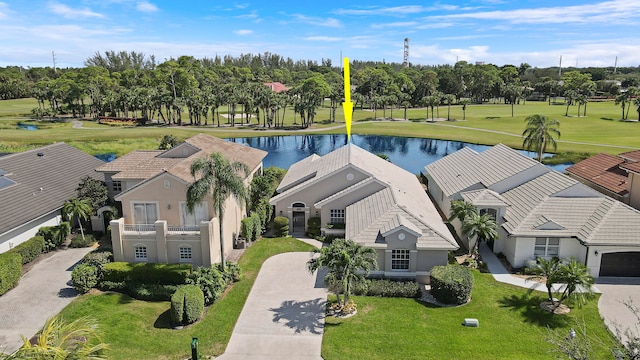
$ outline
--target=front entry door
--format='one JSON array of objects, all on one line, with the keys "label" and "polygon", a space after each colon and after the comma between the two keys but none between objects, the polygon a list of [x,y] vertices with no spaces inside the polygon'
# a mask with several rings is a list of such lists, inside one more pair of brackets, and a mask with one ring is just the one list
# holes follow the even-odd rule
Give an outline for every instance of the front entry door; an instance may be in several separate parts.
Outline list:
[{"label": "front entry door", "polygon": [[305,231],[305,212],[293,212],[293,232],[296,233],[304,233]]}]

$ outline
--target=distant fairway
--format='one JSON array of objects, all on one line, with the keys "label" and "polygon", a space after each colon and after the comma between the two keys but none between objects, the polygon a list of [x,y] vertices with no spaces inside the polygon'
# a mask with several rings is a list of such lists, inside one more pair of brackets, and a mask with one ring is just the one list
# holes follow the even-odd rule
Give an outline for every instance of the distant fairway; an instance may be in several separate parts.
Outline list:
[{"label": "distant fairway", "polygon": [[[461,106],[452,106],[450,116],[454,121],[427,121],[427,109],[408,109],[407,114],[408,121],[403,121],[404,109],[393,109],[393,117],[397,121],[374,121],[374,112],[368,109],[355,108],[353,133],[404,136],[454,140],[491,145],[501,142],[518,149],[522,144],[521,134],[524,128],[524,120],[528,115],[541,114],[559,120],[561,135],[557,152],[604,152],[614,154],[640,148],[640,123],[635,121],[621,122],[621,108],[612,102],[588,102],[587,117],[577,117],[577,106],[570,106],[568,117],[564,116],[567,107],[560,105],[550,105],[546,102],[527,102],[514,107],[515,116],[511,118],[511,105],[489,103],[467,106],[466,121],[462,121],[463,115]],[[209,118],[209,125],[205,127],[185,126],[180,127],[161,125],[138,127],[114,127],[98,124],[93,121],[83,121],[82,128],[72,128],[72,118],[60,123],[39,122],[41,130],[29,131],[18,129],[16,124],[20,122],[37,123],[29,121],[30,110],[38,105],[34,99],[0,100],[0,151],[18,151],[35,146],[64,141],[92,154],[111,152],[121,155],[136,149],[155,149],[164,134],[172,134],[182,139],[199,132],[206,132],[219,137],[243,137],[310,133],[319,134],[345,133],[341,106],[336,111],[337,123],[328,122],[330,110],[327,106],[318,109],[314,126],[304,130],[289,130],[265,131],[262,125],[256,125],[255,115],[251,120],[251,126],[241,126],[242,119],[236,118],[236,128],[229,128],[226,116],[220,116],[221,128],[214,126],[218,122]],[[299,125],[294,125],[294,112],[288,107],[285,117],[285,125],[290,129],[297,129]],[[447,119],[447,106],[440,106],[435,117]],[[630,119],[637,119],[637,112],[632,108],[629,114]],[[378,119],[383,118],[383,110],[379,109],[375,114]],[[189,123],[186,112],[183,116],[183,123]],[[387,108],[386,118],[391,118],[391,111]],[[226,107],[220,107],[221,114],[226,113]],[[296,116],[296,124],[301,120]]]}]

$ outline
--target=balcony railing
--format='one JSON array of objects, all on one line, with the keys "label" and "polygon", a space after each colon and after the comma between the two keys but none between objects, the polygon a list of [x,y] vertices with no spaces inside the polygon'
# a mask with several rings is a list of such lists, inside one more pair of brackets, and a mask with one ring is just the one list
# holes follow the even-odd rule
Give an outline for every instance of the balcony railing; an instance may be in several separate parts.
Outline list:
[{"label": "balcony railing", "polygon": [[154,232],[155,228],[154,224],[125,224],[124,227],[124,231],[127,232]]},{"label": "balcony railing", "polygon": [[200,227],[197,225],[185,225],[177,226],[169,225],[168,228],[168,232],[171,233],[181,233],[196,232],[200,232]]}]

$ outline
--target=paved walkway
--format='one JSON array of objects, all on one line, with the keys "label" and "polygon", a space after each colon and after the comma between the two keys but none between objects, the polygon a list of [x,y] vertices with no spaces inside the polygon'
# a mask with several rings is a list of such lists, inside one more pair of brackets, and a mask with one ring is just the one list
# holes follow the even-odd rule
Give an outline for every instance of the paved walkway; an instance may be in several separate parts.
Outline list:
[{"label": "paved walkway", "polygon": [[306,262],[311,258],[309,253],[296,252],[276,255],[265,261],[253,286],[234,329],[225,353],[218,358],[223,360],[246,359],[322,359],[320,355],[324,325],[324,318],[327,293],[321,280],[324,275],[311,275],[306,269]]},{"label": "paved walkway", "polygon": [[[624,303],[632,299],[634,306],[640,308],[640,278],[630,278],[602,277],[597,279],[598,288],[603,292],[598,302],[599,311],[610,331],[615,334],[618,329],[624,334],[625,329],[629,329],[634,336],[640,337],[640,318],[640,314],[634,315],[632,311],[628,309]],[[626,336],[622,336],[623,341]]]},{"label": "paved walkway", "polygon": [[59,250],[51,256],[41,261],[22,277],[18,285],[14,288],[0,297],[0,352],[12,353],[22,345],[21,335],[31,337],[37,333],[49,317],[56,315],[77,296],[77,292],[68,284],[71,278],[72,267],[89,252],[94,248],[89,248]]}]

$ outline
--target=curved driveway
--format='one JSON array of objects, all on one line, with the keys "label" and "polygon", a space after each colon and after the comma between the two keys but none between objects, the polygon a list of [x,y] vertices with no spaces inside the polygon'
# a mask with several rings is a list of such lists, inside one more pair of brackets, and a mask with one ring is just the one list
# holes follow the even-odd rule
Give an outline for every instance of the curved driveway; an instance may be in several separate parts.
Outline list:
[{"label": "curved driveway", "polygon": [[315,279],[323,279],[323,275],[316,273],[312,276],[306,269],[306,263],[310,258],[310,253],[297,252],[280,254],[269,258],[263,265],[253,286],[234,329],[225,353],[219,359],[227,360],[240,359],[321,359],[321,349],[326,299],[327,293],[322,282]]}]

